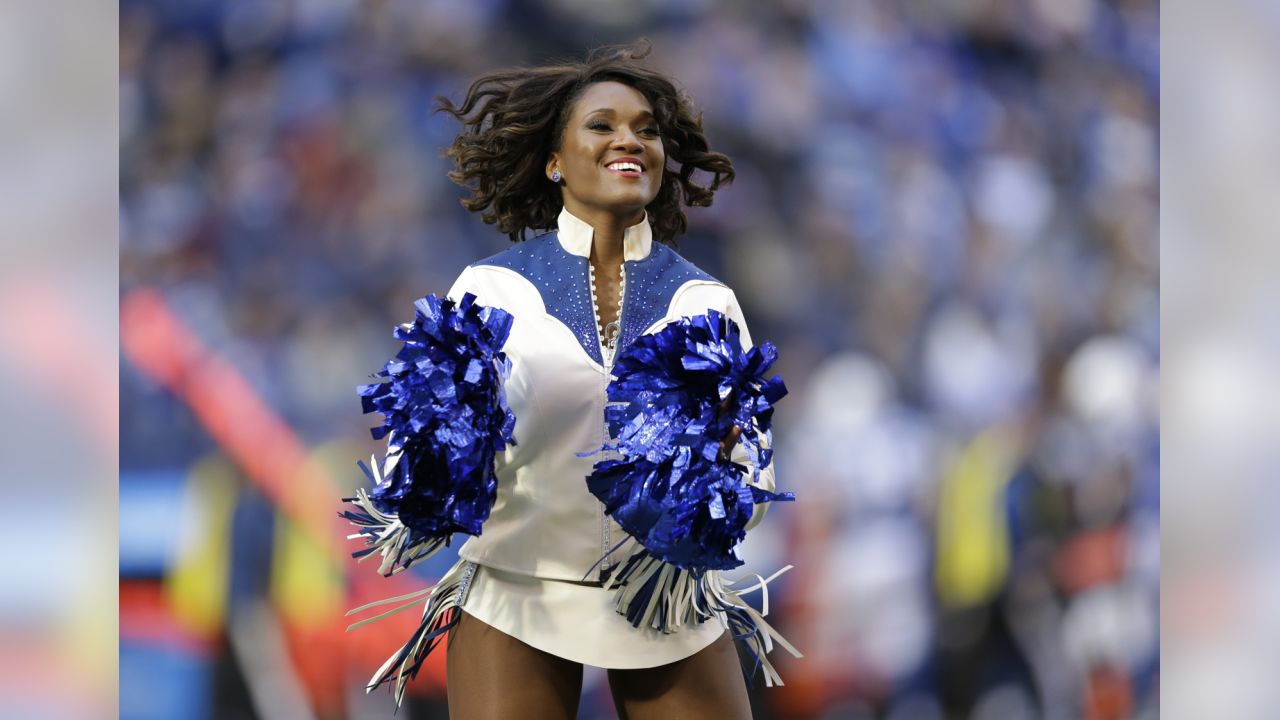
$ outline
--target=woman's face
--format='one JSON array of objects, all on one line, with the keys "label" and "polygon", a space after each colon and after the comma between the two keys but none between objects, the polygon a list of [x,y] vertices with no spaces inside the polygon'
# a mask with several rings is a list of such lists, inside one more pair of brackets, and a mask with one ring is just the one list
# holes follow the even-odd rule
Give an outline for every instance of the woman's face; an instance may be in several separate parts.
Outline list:
[{"label": "woman's face", "polygon": [[613,81],[603,81],[588,86],[572,107],[559,149],[551,154],[546,167],[546,176],[558,169],[562,176],[561,189],[565,207],[574,215],[592,224],[606,216],[625,221],[628,226],[640,221],[645,207],[654,200],[660,188],[665,161],[665,155],[656,119],[649,101],[635,88]]}]

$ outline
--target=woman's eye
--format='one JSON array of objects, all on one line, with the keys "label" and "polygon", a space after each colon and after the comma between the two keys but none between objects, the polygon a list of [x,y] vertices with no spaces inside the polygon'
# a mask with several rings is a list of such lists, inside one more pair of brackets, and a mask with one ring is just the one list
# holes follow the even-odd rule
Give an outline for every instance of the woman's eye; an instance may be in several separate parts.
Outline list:
[{"label": "woman's eye", "polygon": [[657,127],[649,127],[642,130],[641,132],[649,135],[656,136],[660,134]]},{"label": "woman's eye", "polygon": [[603,122],[594,122],[588,125],[588,129],[595,130],[607,131],[611,129],[608,124]]}]

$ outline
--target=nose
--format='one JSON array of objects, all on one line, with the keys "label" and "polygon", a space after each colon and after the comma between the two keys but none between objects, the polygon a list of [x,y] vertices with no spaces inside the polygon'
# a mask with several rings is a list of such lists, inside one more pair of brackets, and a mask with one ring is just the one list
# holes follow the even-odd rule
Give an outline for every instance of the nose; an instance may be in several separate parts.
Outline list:
[{"label": "nose", "polygon": [[613,148],[629,152],[638,153],[643,151],[644,147],[639,138],[629,127],[624,126],[620,126],[613,139]]}]

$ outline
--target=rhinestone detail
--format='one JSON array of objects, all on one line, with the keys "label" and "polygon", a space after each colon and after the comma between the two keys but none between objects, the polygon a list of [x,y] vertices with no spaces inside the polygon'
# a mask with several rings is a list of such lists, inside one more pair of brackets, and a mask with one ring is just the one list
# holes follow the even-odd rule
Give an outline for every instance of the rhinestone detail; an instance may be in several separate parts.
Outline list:
[{"label": "rhinestone detail", "polygon": [[630,282],[619,316],[622,321],[617,348],[625,348],[653,324],[666,315],[675,291],[685,283],[693,280],[718,281],[667,246],[655,243],[649,255],[642,259],[624,262],[624,275]]},{"label": "rhinestone detail", "polygon": [[[554,231],[518,243],[513,247],[473,264],[503,267],[513,270],[530,281],[540,294],[547,313],[561,322],[571,331],[589,357],[601,365],[605,364],[601,350],[601,333],[590,288],[590,264],[587,258],[566,252]],[[693,280],[718,281],[667,246],[654,243],[648,256],[640,260],[624,261],[623,268],[626,289],[619,309],[620,329],[616,347],[621,350],[667,313],[673,294],[681,285]]]},{"label": "rhinestone detail", "polygon": [[563,248],[553,231],[519,243],[511,248],[475,263],[476,267],[487,265],[511,269],[530,281],[539,292],[547,313],[561,322],[571,331],[584,351],[596,362],[603,365],[592,300],[586,279],[589,264],[586,258],[571,254]]}]

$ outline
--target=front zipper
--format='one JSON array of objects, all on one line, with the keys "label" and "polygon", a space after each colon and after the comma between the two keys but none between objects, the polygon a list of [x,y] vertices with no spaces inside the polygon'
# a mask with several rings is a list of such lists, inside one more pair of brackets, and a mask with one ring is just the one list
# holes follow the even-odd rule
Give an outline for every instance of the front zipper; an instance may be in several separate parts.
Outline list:
[{"label": "front zipper", "polygon": [[[620,266],[620,298],[617,321],[618,327],[612,352],[605,345],[594,280],[594,272],[588,257],[588,289],[592,300],[596,337],[605,371],[603,378],[602,391],[605,406],[608,402],[607,388],[610,381],[612,368],[617,355],[621,348],[623,321],[627,301],[625,260]],[[611,520],[602,502],[600,506],[601,532],[601,560],[597,578],[602,582],[607,581],[613,565],[608,553],[612,549],[611,532]],[[602,417],[600,447],[607,445],[612,439],[609,434],[607,421]]]}]

